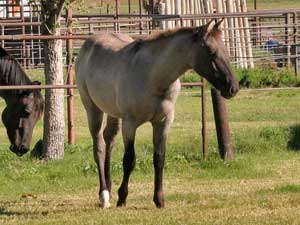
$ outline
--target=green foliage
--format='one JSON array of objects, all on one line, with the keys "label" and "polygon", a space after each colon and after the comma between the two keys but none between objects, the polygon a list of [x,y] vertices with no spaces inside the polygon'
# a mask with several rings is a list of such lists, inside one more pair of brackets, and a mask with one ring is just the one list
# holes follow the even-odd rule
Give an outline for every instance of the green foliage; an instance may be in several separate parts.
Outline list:
[{"label": "green foliage", "polygon": [[198,74],[191,70],[187,71],[184,75],[180,77],[181,82],[199,82],[201,81],[201,77]]},{"label": "green foliage", "polygon": [[[300,77],[296,77],[293,71],[286,69],[276,69],[268,67],[258,67],[254,69],[234,69],[234,73],[239,81],[241,87],[252,88],[277,87],[300,87]],[[192,70],[188,71],[180,78],[181,82],[201,82],[201,77]]]},{"label": "green foliage", "polygon": [[300,78],[295,76],[293,72],[289,70],[285,69],[281,69],[275,70],[271,68],[265,67],[257,67],[259,68],[251,69],[236,69],[235,72],[237,77],[240,82],[240,86],[250,88],[274,87],[292,87],[290,86],[296,87],[300,86]]},{"label": "green foliage", "polygon": [[300,193],[300,185],[296,185],[291,184],[287,185],[286,185],[276,188],[277,191],[281,193]]},{"label": "green foliage", "polygon": [[86,2],[86,0],[68,0],[66,3],[66,8],[68,8],[72,7],[72,9],[73,9],[75,13],[89,13],[88,6]]},{"label": "green foliage", "polygon": [[[291,8],[299,8],[300,6],[300,2],[297,0],[257,0],[257,9],[274,9]],[[247,0],[247,3],[248,9],[253,9],[254,7],[254,0]]]}]

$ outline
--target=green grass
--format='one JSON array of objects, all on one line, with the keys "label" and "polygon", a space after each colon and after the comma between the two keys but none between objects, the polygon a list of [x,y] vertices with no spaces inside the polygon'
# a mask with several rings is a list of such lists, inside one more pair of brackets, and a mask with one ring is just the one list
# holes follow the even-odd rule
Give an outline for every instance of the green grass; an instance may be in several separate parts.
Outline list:
[{"label": "green grass", "polygon": [[[257,2],[257,9],[275,9],[292,8],[300,8],[300,2],[297,0],[256,0]],[[248,9],[254,9],[254,0],[247,0],[247,5]]]},{"label": "green grass", "polygon": [[[7,150],[9,145],[2,123],[0,129],[0,224],[231,224],[299,224],[300,197],[299,193],[300,173],[300,90],[260,91],[242,90],[237,97],[227,102],[235,159],[228,163],[219,159],[210,97],[207,93],[208,138],[209,156],[207,161],[201,160],[200,102],[198,89],[183,89],[177,103],[176,117],[168,139],[165,173],[165,187],[166,209],[157,210],[152,202],[153,184],[152,153],[152,133],[150,124],[146,124],[138,129],[136,142],[137,164],[131,179],[127,207],[119,209],[115,207],[117,199],[117,189],[120,184],[122,175],[122,160],[123,148],[119,134],[112,162],[113,192],[112,207],[107,210],[100,209],[97,204],[98,181],[96,168],[91,151],[91,143],[84,111],[77,96],[75,105],[76,145],[66,147],[64,160],[55,162],[46,162],[33,160],[27,155],[22,158],[18,158]],[[34,133],[33,144],[42,137],[42,122],[40,121]],[[1,100],[0,109],[5,104]]]},{"label": "green grass", "polygon": [[[115,1],[113,0],[105,0],[101,1],[95,0],[79,0],[77,1],[83,3],[81,7],[78,7],[82,10],[83,7],[83,11],[87,12],[98,13],[103,13],[105,14],[107,10],[107,5],[109,5],[109,9],[110,13],[114,12]],[[256,0],[257,2],[257,9],[261,10],[264,9],[273,9],[294,8],[300,8],[300,1],[296,0]],[[120,1],[120,12],[123,13],[128,13],[128,1]],[[132,12],[138,12],[138,1],[136,0],[131,0],[132,8]],[[254,0],[247,0],[247,4],[248,10],[253,10],[254,8]],[[81,4],[76,4],[79,5]]]}]

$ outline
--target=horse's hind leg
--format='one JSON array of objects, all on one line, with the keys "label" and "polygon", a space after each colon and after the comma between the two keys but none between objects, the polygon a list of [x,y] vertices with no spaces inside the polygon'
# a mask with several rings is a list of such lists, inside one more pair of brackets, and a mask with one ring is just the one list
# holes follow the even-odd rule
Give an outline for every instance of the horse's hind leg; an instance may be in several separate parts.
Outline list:
[{"label": "horse's hind leg", "polygon": [[99,195],[100,205],[102,208],[106,208],[110,206],[109,201],[109,193],[106,182],[104,165],[105,161],[105,143],[101,129],[103,117],[103,113],[92,101],[88,95],[85,95],[82,91],[81,98],[84,105],[87,113],[89,129],[93,140],[93,147],[94,159],[97,165],[99,177],[100,186],[99,191]]},{"label": "horse's hind leg", "polygon": [[157,207],[160,208],[164,207],[164,203],[163,182],[163,172],[165,157],[166,145],[166,141],[168,133],[174,117],[174,113],[173,112],[169,114],[165,120],[161,121],[152,122],[153,130],[153,143],[154,147],[153,162],[155,171],[154,186],[154,195],[153,200]]},{"label": "horse's hind leg", "polygon": [[105,166],[105,172],[106,184],[109,191],[111,194],[111,183],[110,168],[111,152],[115,142],[115,138],[119,130],[120,124],[120,119],[107,116],[107,123],[103,134],[106,145]]},{"label": "horse's hind leg", "polygon": [[123,160],[123,178],[122,183],[118,191],[119,198],[117,204],[118,207],[123,206],[126,204],[126,200],[128,193],[128,186],[129,178],[131,173],[134,168],[136,159],[135,156],[135,152],[134,145],[136,130],[137,128],[135,124],[129,121],[124,121],[123,119],[122,124],[122,131],[123,139],[125,150]]}]

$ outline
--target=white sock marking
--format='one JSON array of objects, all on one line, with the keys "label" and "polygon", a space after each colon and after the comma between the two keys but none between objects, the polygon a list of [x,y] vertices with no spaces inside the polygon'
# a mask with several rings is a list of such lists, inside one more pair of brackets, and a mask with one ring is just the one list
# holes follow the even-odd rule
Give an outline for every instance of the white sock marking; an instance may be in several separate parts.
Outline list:
[{"label": "white sock marking", "polygon": [[100,196],[100,207],[103,208],[109,208],[110,206],[109,200],[110,196],[109,191],[106,190],[102,191],[102,192]]}]

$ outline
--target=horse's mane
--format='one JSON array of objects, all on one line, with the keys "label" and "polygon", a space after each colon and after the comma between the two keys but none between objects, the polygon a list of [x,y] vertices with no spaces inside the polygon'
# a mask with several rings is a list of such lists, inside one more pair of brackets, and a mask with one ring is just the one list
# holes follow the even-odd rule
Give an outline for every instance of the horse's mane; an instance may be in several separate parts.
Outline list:
[{"label": "horse's mane", "polygon": [[168,38],[173,37],[177,35],[188,34],[192,34],[198,28],[194,27],[181,27],[183,28],[179,28],[171,30],[162,31],[156,32],[146,36],[143,36],[137,39],[133,42],[128,45],[127,48],[129,48],[135,51],[136,52],[137,51],[144,46],[148,46],[146,45],[149,44],[159,42]]},{"label": "horse's mane", "polygon": [[189,34],[195,31],[196,28],[194,27],[182,27],[184,28],[179,28],[171,30],[162,31],[156,32],[152,34],[145,37],[143,37],[139,39],[138,40],[142,42],[151,42],[160,40],[165,38],[172,37],[176,35],[185,34]]},{"label": "horse's mane", "polygon": [[32,83],[21,66],[15,58],[7,53],[1,46],[0,48],[0,85],[24,85]]}]

